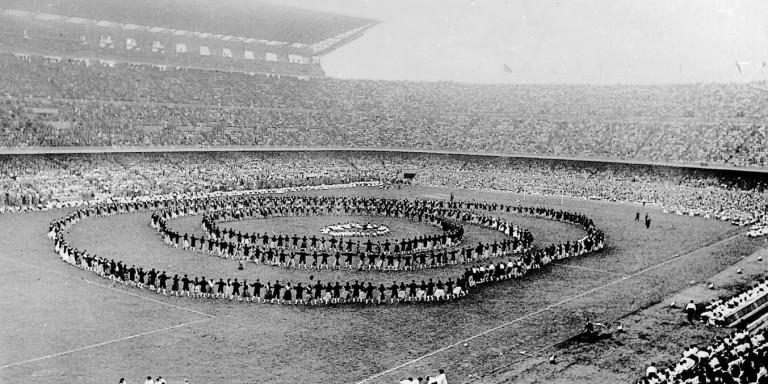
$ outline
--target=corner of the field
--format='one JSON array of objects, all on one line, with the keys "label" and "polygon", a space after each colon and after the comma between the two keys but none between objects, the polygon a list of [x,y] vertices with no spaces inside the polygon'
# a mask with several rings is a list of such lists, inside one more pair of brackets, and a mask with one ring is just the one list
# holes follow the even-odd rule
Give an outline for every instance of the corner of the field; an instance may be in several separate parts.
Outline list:
[{"label": "corner of the field", "polygon": [[697,304],[708,303],[715,299],[736,294],[739,287],[744,287],[761,278],[765,278],[768,273],[768,247],[762,246],[751,254],[745,257],[719,273],[703,281],[689,281],[690,287],[673,294],[657,305],[667,307],[674,302],[679,308],[684,308],[686,304],[692,300]]}]

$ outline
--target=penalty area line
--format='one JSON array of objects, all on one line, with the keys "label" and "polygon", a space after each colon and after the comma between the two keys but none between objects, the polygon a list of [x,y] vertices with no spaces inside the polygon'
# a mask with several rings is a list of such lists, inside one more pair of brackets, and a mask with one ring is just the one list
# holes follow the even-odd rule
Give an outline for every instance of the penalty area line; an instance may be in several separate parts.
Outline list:
[{"label": "penalty area line", "polygon": [[[81,280],[89,284],[97,286],[132,296],[138,298],[166,306],[201,315],[211,318],[215,318],[215,316],[210,314],[184,307],[154,299],[111,286],[91,281],[82,277]],[[52,273],[71,278],[77,278],[77,276],[59,271],[54,270],[20,261],[4,257],[0,257],[2,259],[14,262],[29,267],[35,268]],[[113,280],[112,285],[116,284]]]},{"label": "penalty area line", "polygon": [[503,328],[530,318],[573,301],[591,294],[602,290],[648,272],[685,258],[698,252],[731,240],[741,236],[737,234],[689,252],[648,267],[618,279],[609,282],[601,286],[596,287],[556,303],[549,305],[538,310],[514,319],[502,324],[472,336],[428,353],[424,355],[378,373],[356,382],[355,384],[363,384],[403,368],[440,353],[496,331]]},{"label": "penalty area line", "polygon": [[168,331],[195,324],[211,320],[213,318],[206,318],[193,321],[150,331],[124,337],[99,343],[98,343],[83,347],[69,350],[49,355],[27,360],[7,365],[0,367],[1,370],[31,363],[56,357],[78,352],[124,341],[161,332]]}]

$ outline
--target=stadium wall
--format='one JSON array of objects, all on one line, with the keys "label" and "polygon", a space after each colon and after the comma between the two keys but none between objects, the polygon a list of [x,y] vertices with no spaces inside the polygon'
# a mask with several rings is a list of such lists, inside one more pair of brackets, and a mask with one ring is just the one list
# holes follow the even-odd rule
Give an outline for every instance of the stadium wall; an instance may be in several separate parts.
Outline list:
[{"label": "stadium wall", "polygon": [[697,170],[720,171],[737,174],[747,174],[768,175],[768,168],[748,167],[739,167],[703,164],[639,161],[594,157],[578,157],[550,156],[534,154],[524,154],[488,153],[465,151],[457,151],[379,147],[270,147],[236,146],[219,147],[205,146],[142,147],[123,146],[119,147],[0,147],[0,155],[72,154],[125,153],[198,152],[365,152],[430,154],[461,156],[496,157],[505,158],[581,162],[593,165],[600,164],[609,164],[664,167]]}]

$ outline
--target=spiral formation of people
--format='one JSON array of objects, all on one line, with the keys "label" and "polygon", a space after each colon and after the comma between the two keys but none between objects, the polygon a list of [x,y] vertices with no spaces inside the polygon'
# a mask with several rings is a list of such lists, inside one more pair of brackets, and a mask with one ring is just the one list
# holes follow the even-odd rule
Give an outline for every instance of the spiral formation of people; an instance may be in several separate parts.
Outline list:
[{"label": "spiral formation of people", "polygon": [[[260,191],[253,193],[159,197],[104,203],[82,207],[50,224],[48,236],[54,243],[54,252],[65,262],[121,284],[162,294],[197,299],[213,299],[252,303],[316,305],[442,302],[464,297],[483,285],[521,277],[554,261],[599,251],[605,247],[604,234],[584,215],[550,208],[450,200],[335,197],[266,194]],[[194,276],[182,273],[170,274],[158,267],[130,265],[120,260],[108,259],[76,248],[67,243],[64,234],[80,221],[134,212],[152,212],[149,224],[167,246],[233,261],[233,269],[242,270],[250,264],[312,270],[349,270],[377,272],[425,270],[420,281],[397,280],[396,274],[390,285],[376,281],[373,274],[370,280],[324,281],[311,275],[308,281],[241,280],[227,276]],[[262,220],[266,222],[280,217],[306,217],[310,216],[354,216],[406,220],[438,229],[441,233],[375,241],[363,234],[340,237],[330,233],[320,236],[295,233],[244,233],[220,226],[229,222]],[[537,248],[530,231],[500,217],[501,213],[524,215],[563,222],[583,228],[587,232],[583,238]],[[465,241],[465,225],[498,231],[504,237],[499,241],[471,244]],[[176,219],[199,215],[202,235],[177,232],[171,224]],[[463,272],[445,279],[430,275],[426,270],[458,265],[465,267]],[[382,226],[342,225],[342,229],[376,230]]]}]

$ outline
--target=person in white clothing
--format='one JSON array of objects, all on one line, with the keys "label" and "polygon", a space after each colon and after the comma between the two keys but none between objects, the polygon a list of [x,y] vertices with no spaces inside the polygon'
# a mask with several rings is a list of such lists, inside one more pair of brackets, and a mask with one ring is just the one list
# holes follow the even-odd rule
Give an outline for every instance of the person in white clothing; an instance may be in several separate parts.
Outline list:
[{"label": "person in white clothing", "polygon": [[440,368],[439,373],[434,379],[436,384],[448,384],[447,379],[445,373],[443,369],[441,369]]},{"label": "person in white clothing", "polygon": [[646,372],[646,376],[650,376],[652,374],[657,374],[658,371],[654,363],[653,362],[647,367]]}]

